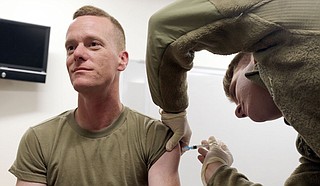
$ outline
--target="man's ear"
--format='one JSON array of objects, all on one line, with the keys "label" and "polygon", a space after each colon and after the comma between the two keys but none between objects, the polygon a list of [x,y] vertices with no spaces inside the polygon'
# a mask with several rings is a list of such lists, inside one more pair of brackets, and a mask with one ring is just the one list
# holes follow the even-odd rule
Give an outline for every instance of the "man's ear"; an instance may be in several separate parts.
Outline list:
[{"label": "man's ear", "polygon": [[128,52],[126,51],[121,51],[119,54],[119,65],[117,69],[120,71],[124,71],[126,68],[128,64],[129,59],[128,56]]}]

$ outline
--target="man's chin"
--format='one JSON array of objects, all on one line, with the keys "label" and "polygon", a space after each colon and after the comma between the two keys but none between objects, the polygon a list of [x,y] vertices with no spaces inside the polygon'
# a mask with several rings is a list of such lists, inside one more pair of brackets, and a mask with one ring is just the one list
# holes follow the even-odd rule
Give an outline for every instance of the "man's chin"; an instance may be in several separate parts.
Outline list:
[{"label": "man's chin", "polygon": [[88,83],[82,82],[75,82],[77,83],[73,83],[73,87],[76,91],[80,93],[81,92],[85,92],[89,90],[93,90],[91,89],[92,87],[92,85]]},{"label": "man's chin", "polygon": [[278,117],[250,117],[249,115],[249,117],[252,121],[261,123],[262,122],[271,121],[279,118],[281,117],[276,116]]},{"label": "man's chin", "polygon": [[254,119],[250,118],[252,121],[260,123],[263,122],[268,121],[270,120],[268,120]]}]

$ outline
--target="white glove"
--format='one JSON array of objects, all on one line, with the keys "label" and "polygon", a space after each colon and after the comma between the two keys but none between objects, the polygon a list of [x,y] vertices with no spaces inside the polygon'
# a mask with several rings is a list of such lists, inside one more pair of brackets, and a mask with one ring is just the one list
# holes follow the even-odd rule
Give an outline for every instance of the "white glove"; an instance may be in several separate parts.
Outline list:
[{"label": "white glove", "polygon": [[192,133],[188,123],[186,115],[186,111],[185,111],[178,113],[167,113],[163,111],[160,112],[162,122],[170,128],[174,133],[172,137],[169,140],[166,145],[166,151],[170,151],[180,142],[181,147],[183,147],[189,145],[190,140],[191,136]]},{"label": "white glove", "polygon": [[[206,172],[207,168],[208,165],[215,162],[220,162],[223,164],[221,165],[226,165],[231,166],[233,162],[233,157],[227,146],[220,140],[216,139],[212,136],[210,136],[208,140],[209,141],[202,141],[202,144],[209,147],[209,150],[206,155],[204,153],[205,158],[202,167],[201,174],[201,178],[204,185],[207,185],[205,177]],[[216,172],[215,171],[211,173],[209,174],[212,175]],[[221,166],[220,164],[219,168]]]}]

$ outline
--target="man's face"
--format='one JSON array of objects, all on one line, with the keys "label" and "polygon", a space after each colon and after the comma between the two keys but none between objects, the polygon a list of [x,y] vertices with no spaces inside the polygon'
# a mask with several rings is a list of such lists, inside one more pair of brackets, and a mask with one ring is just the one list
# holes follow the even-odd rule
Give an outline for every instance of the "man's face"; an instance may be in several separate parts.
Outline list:
[{"label": "man's face", "polygon": [[113,29],[114,29],[114,25],[106,18],[93,16],[82,16],[75,19],[74,22],[70,25],[66,35],[66,41],[65,45],[67,53],[67,67],[71,82],[75,89],[79,92],[84,93],[90,91],[98,92],[99,91],[107,91],[116,87],[118,83],[119,72],[125,69],[128,59],[128,55],[126,51],[119,51],[117,47]]},{"label": "man's face", "polygon": [[235,110],[235,115],[240,118],[247,117],[256,122],[261,122],[276,119],[281,117],[282,115],[278,108],[276,106],[272,98],[267,89],[261,87],[245,77],[245,73],[252,70],[254,65],[253,57],[249,64],[243,64],[243,62],[239,64],[233,77],[231,82],[230,91],[232,99],[235,102],[237,106]]}]

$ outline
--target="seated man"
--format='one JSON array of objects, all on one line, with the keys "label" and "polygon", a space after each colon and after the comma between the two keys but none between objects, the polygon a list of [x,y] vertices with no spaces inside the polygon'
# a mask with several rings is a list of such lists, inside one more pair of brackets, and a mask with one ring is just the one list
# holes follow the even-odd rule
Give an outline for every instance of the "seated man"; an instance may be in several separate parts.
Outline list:
[{"label": "seated man", "polygon": [[145,185],[154,186],[179,186],[178,166],[180,157],[179,144],[172,151],[167,153],[163,142],[168,140],[172,135],[170,129],[158,121],[128,108],[120,102],[119,87],[120,72],[125,70],[128,63],[128,53],[125,49],[125,36],[122,27],[116,19],[100,9],[90,6],[84,6],[74,13],[74,20],[70,25],[66,35],[65,47],[67,52],[66,64],[71,82],[74,88],[78,93],[78,105],[76,109],[67,111],[36,126],[30,128],[24,135],[20,143],[16,160],[9,171],[17,177],[17,186],[50,185],[68,186],[72,185],[81,186],[100,186],[105,185],[112,186],[141,186]]}]

